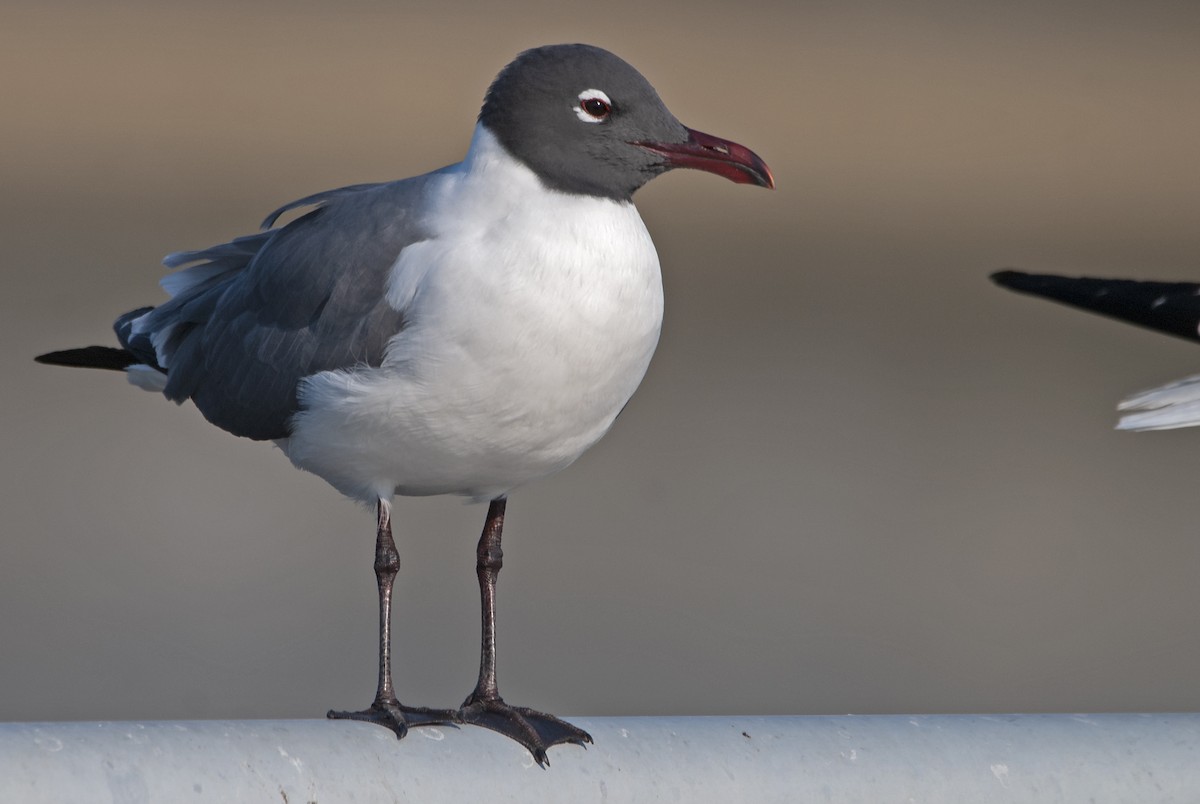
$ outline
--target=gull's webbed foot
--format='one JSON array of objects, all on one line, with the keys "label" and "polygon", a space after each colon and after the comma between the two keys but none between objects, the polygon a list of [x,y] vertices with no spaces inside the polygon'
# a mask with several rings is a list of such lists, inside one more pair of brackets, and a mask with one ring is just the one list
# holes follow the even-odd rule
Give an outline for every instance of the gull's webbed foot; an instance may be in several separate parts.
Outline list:
[{"label": "gull's webbed foot", "polygon": [[376,701],[364,711],[340,711],[330,710],[327,714],[328,719],[347,719],[373,723],[389,729],[395,733],[398,738],[403,738],[411,727],[430,725],[452,725],[458,720],[456,711],[451,710],[404,706],[394,699],[387,701]]},{"label": "gull's webbed foot", "polygon": [[500,698],[483,698],[472,694],[457,712],[457,722],[482,726],[509,737],[528,749],[537,763],[543,766],[548,765],[546,751],[555,745],[566,744],[584,745],[592,742],[591,735],[553,715],[523,707],[509,705]]}]

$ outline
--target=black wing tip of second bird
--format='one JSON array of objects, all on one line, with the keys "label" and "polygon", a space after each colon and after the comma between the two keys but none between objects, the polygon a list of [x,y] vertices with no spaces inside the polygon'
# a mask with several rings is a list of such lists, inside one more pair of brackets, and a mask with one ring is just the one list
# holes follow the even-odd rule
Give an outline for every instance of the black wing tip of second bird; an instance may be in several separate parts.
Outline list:
[{"label": "black wing tip of second bird", "polygon": [[51,365],[117,370],[125,370],[130,366],[142,362],[131,353],[124,349],[104,346],[90,346],[46,353],[34,357],[35,362]]},{"label": "black wing tip of second bird", "polygon": [[1012,280],[1017,277],[1028,276],[1026,272],[1020,271],[1013,269],[1003,269],[992,272],[989,277],[998,284],[1005,286]]},{"label": "black wing tip of second bird", "polygon": [[1114,284],[1123,284],[1122,280],[1108,280],[1086,277],[1074,277],[1051,274],[1038,274],[1012,269],[1003,269],[990,274],[989,278],[999,286],[1018,292],[1030,294],[1081,307],[1087,306],[1087,298],[1106,294],[1104,289]]},{"label": "black wing tip of second bird", "polygon": [[1034,274],[1011,269],[993,272],[990,277],[996,284],[1017,292],[1030,294],[1195,342],[1200,340],[1200,282],[1172,282],[1086,277],[1072,277],[1049,274]]},{"label": "black wing tip of second bird", "polygon": [[1053,275],[1038,274],[1012,269],[1002,269],[989,274],[989,278],[998,285],[1014,290],[1035,292],[1040,287],[1052,284],[1052,280],[1062,280],[1067,278]]}]

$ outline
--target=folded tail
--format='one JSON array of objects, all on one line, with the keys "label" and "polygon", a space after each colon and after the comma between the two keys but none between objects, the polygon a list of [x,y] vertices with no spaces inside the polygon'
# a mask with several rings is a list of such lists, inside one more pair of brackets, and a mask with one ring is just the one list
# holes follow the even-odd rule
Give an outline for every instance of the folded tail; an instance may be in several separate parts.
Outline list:
[{"label": "folded tail", "polygon": [[[1161,282],[1029,274],[1012,269],[992,274],[991,278],[999,285],[1020,292],[1038,296],[1196,342],[1200,340],[1200,284],[1188,282]],[[1200,425],[1200,374],[1136,394],[1122,401],[1117,408],[1123,413],[1117,427],[1122,430],[1162,430]]]},{"label": "folded tail", "polygon": [[1121,401],[1117,408],[1124,413],[1116,427],[1122,430],[1158,430],[1173,429],[1200,425],[1200,376],[1192,376],[1161,387],[1141,392]]},{"label": "folded tail", "polygon": [[46,364],[54,365],[124,371],[132,384],[149,391],[162,392],[166,383],[166,372],[157,362],[152,346],[146,336],[140,336],[132,332],[132,324],[154,308],[144,307],[119,316],[114,325],[114,330],[121,347],[93,346],[57,351],[35,356],[35,361]]}]

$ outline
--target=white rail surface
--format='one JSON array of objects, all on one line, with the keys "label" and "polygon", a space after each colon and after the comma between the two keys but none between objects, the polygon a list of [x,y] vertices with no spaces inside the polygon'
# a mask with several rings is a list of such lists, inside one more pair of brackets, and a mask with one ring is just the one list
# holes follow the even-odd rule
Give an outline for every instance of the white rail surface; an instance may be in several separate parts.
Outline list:
[{"label": "white rail surface", "polygon": [[0,724],[0,802],[119,802],[277,802],[284,804],[423,801],[551,802],[945,802],[983,804],[990,802],[1200,802],[1200,714],[1108,714],[1084,715],[721,717],[643,717],[569,718],[593,734],[594,746],[552,748],[549,768],[539,768],[517,743],[477,727],[419,728],[401,742],[380,727],[344,721],[211,721]]}]

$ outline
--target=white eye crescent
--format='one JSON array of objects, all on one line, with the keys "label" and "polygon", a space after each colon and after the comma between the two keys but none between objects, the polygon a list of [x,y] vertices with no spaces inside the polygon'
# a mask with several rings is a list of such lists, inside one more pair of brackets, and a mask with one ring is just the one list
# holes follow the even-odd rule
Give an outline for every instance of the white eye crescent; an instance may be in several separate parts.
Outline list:
[{"label": "white eye crescent", "polygon": [[608,118],[612,109],[612,103],[606,93],[597,89],[588,89],[578,94],[578,103],[572,108],[581,121],[589,123],[600,123]]}]

